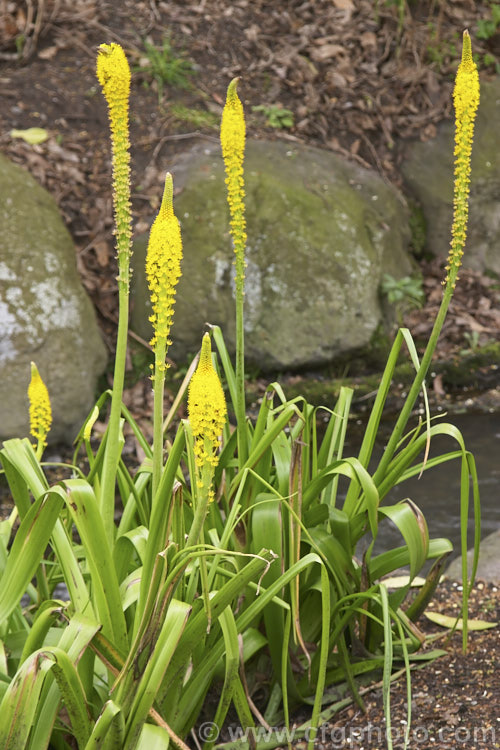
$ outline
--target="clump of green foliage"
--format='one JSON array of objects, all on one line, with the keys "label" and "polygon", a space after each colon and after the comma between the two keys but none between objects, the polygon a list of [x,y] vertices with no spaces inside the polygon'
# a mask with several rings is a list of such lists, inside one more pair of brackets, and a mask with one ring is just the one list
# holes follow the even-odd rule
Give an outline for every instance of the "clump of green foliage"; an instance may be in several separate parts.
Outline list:
[{"label": "clump of green foliage", "polygon": [[146,84],[149,85],[149,81],[153,80],[156,84],[159,102],[162,101],[165,86],[181,89],[191,89],[192,80],[196,73],[193,63],[181,52],[174,50],[170,36],[165,36],[159,47],[147,38],[144,42],[144,55],[139,65],[134,68],[135,72],[141,73]]},{"label": "clump of green foliage", "polygon": [[192,126],[198,128],[217,129],[219,124],[219,119],[216,114],[207,110],[196,108],[190,108],[178,103],[173,103],[170,108],[171,111],[177,120],[187,123]]},{"label": "clump of green foliage", "polygon": [[496,2],[490,2],[490,18],[479,18],[477,24],[477,30],[476,34],[478,38],[488,40],[496,33],[500,25],[500,5]]},{"label": "clump of green foliage", "polygon": [[271,127],[278,129],[292,128],[294,125],[294,115],[292,111],[279,105],[257,105],[252,107],[252,111],[257,112],[262,112],[266,119],[266,124]]},{"label": "clump of green foliage", "polygon": [[430,38],[426,48],[426,54],[427,58],[431,63],[435,63],[440,70],[443,66],[446,61],[456,60],[459,55],[459,36],[458,32],[454,32],[451,39],[440,39],[437,27],[431,20],[428,24],[429,34]]},{"label": "clump of green foliage", "polygon": [[[4,750],[39,750],[50,746],[62,750],[148,750],[152,747],[187,749],[186,740],[196,728],[206,750],[214,749],[231,705],[235,710],[243,737],[257,738],[266,727],[283,725],[290,733],[292,709],[309,706],[310,718],[294,729],[294,739],[305,737],[313,750],[316,729],[351,700],[364,708],[359,685],[382,674],[388,749],[392,748],[390,690],[395,675],[407,675],[410,707],[410,662],[434,659],[444,651],[420,650],[424,639],[414,624],[433,594],[452,544],[447,539],[431,539],[423,513],[402,491],[399,502],[384,503],[389,491],[409,478],[452,460],[459,462],[463,565],[463,646],[467,638],[467,601],[477,566],[480,528],[478,484],[474,460],[455,425],[431,420],[426,399],[425,380],[455,287],[466,230],[469,155],[478,88],[467,34],[457,80],[457,160],[453,238],[442,300],[425,352],[420,360],[409,330],[400,328],[391,347],[357,456],[347,455],[346,442],[353,390],[342,386],[336,402],[316,408],[302,396],[288,398],[277,381],[267,387],[254,422],[245,415],[244,300],[246,229],[244,195],[245,122],[236,79],[229,84],[221,125],[221,144],[226,170],[231,233],[236,263],[236,361],[234,366],[218,326],[204,336],[200,358],[189,367],[169,414],[163,414],[163,392],[169,336],[182,250],[180,227],[174,213],[172,176],[167,172],[161,208],[151,230],[146,268],[152,304],[154,414],[152,446],[122,402],[128,327],[131,240],[128,104],[130,72],[123,50],[116,44],[100,46],[97,73],[108,104],[112,136],[114,205],[118,256],[119,316],[113,387],[102,394],[76,438],[71,478],[50,484],[42,458],[50,422],[49,394],[35,367],[30,391],[33,438],[5,440],[0,461],[16,507],[0,525],[0,747]],[[406,346],[415,377],[378,462],[372,459],[396,365]],[[374,554],[380,523],[388,519],[400,530],[401,546]],[[121,456],[128,427],[145,456],[140,466],[130,467]],[[466,568],[467,530],[471,486],[475,521],[475,552],[470,579]],[[408,604],[410,584],[429,559],[434,562],[417,597]],[[256,710],[250,697],[261,673],[267,674],[267,700]],[[402,587],[389,592],[383,577],[406,565],[409,577]],[[429,458],[429,444],[436,435],[447,435],[455,449]],[[411,416],[420,393],[428,409],[425,424]],[[256,748],[282,745],[282,733],[270,731]],[[198,725],[209,694],[216,698],[209,724]],[[93,435],[94,424],[110,403],[105,435]],[[229,424],[221,381],[225,382],[236,429]],[[188,392],[188,418],[173,420]],[[243,738],[228,747],[246,749],[250,744]],[[408,748],[410,728],[408,721],[403,745]]]},{"label": "clump of green foliage", "polygon": [[400,278],[396,278],[385,272],[381,283],[381,287],[382,294],[386,296],[389,303],[395,307],[399,323],[401,324],[403,315],[410,308],[418,308],[423,305],[425,298],[424,292],[422,286],[423,282],[421,276],[407,276]]}]

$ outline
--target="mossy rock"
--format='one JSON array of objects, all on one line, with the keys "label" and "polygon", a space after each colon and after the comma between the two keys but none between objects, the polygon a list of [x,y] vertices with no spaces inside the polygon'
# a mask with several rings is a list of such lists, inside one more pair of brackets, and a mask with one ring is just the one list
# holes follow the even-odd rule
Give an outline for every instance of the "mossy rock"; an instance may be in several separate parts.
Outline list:
[{"label": "mossy rock", "polygon": [[[346,352],[366,346],[383,318],[378,285],[384,272],[399,278],[413,271],[407,248],[409,244],[408,209],[401,195],[374,173],[352,164],[332,153],[313,148],[279,142],[249,141],[245,158],[246,208],[248,234],[245,303],[245,348],[248,361],[267,371],[327,364]],[[221,325],[229,350],[234,351],[234,270],[222,160],[219,146],[192,150],[174,165],[175,211],[181,223],[184,249],[183,272],[178,289],[170,355],[180,361],[199,348],[205,323]],[[148,296],[143,269],[148,237],[142,236],[134,242],[134,278],[132,328],[144,338],[151,337]]]},{"label": "mossy rock", "polygon": [[[496,77],[493,81],[481,83],[481,99],[477,115],[472,153],[469,219],[469,230],[463,262],[465,266],[480,271],[490,270],[500,275],[500,213],[498,209],[500,190],[500,163],[498,159],[498,137],[495,124],[500,120],[500,78]],[[415,141],[405,147],[401,170],[408,189],[421,204],[427,226],[426,250],[436,257],[446,258],[448,254],[453,216],[454,124],[450,121],[439,125],[437,135],[434,139],[425,142]]]},{"label": "mossy rock", "polygon": [[94,401],[96,383],[106,364],[107,354],[99,332],[93,307],[82,286],[76,266],[74,246],[53,199],[27,172],[0,155],[0,192],[2,199],[0,214],[2,228],[0,246],[0,439],[27,436],[29,426],[27,389],[30,378],[30,361],[34,360],[48,388],[52,404],[53,424],[49,439],[72,442]]}]

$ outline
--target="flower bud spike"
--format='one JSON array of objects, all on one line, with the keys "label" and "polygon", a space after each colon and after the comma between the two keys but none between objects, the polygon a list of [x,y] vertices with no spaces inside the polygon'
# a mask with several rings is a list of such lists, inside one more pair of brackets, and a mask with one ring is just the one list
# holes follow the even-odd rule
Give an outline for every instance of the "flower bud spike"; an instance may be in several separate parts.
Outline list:
[{"label": "flower bud spike", "polygon": [[153,348],[158,341],[163,341],[167,347],[173,316],[176,291],[177,284],[181,275],[182,243],[180,226],[173,210],[173,183],[171,174],[167,172],[163,197],[159,212],[151,228],[146,259],[146,273],[151,299],[153,313],[150,318],[153,326],[154,335],[150,343]]},{"label": "flower bud spike", "polygon": [[222,116],[220,138],[226,174],[227,197],[230,213],[230,228],[235,256],[235,285],[236,353],[235,371],[236,381],[235,399],[233,404],[236,418],[238,450],[238,464],[241,469],[247,460],[249,448],[246,427],[245,396],[244,335],[244,300],[246,227],[244,198],[245,194],[243,165],[245,144],[245,123],[243,107],[237,93],[238,78],[234,78],[229,84]]},{"label": "flower bud spike", "polygon": [[479,77],[477,67],[472,57],[471,42],[469,34],[465,29],[463,37],[462,59],[457,72],[453,95],[455,110],[455,142],[454,155],[455,159],[454,178],[454,211],[450,249],[448,260],[449,269],[446,278],[446,286],[453,290],[456,284],[458,270],[461,264],[467,233],[469,190],[470,186],[471,156],[475,119],[480,97]]},{"label": "flower bud spike", "polygon": [[222,116],[220,138],[226,174],[227,196],[230,212],[230,224],[235,254],[236,278],[236,288],[243,293],[245,268],[246,222],[245,218],[243,165],[245,144],[245,122],[242,104],[237,93],[237,85],[239,78],[234,78],[228,86],[226,101]]},{"label": "flower bud spike", "polygon": [[113,198],[115,215],[117,255],[119,264],[119,282],[128,288],[129,280],[129,260],[131,248],[130,155],[128,104],[131,76],[129,66],[123,50],[119,44],[101,44],[98,51],[96,71],[99,82],[108,105],[112,147],[113,173]]},{"label": "flower bud spike", "polygon": [[31,378],[28,389],[30,427],[30,434],[37,440],[39,449],[46,445],[46,436],[50,430],[52,422],[52,413],[49,395],[47,388],[40,375],[35,363],[31,361]]},{"label": "flower bud spike", "polygon": [[198,366],[191,380],[188,395],[188,416],[195,442],[194,447],[195,461],[199,470],[205,465],[216,466],[218,462],[217,449],[219,440],[225,423],[227,411],[223,389],[212,362],[210,337],[207,332],[203,338]]}]

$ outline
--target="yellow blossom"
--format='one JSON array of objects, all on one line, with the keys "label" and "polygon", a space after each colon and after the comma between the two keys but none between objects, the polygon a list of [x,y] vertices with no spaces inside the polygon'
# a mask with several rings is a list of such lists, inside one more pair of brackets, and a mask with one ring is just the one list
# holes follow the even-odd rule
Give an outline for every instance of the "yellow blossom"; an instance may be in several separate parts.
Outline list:
[{"label": "yellow blossom", "polygon": [[245,218],[243,164],[245,144],[245,122],[242,104],[237,94],[238,77],[229,84],[225,106],[223,110],[220,134],[223,158],[225,164],[228,201],[230,212],[230,225],[236,259],[236,285],[238,290],[243,292],[245,262],[244,257],[246,241],[246,223]]},{"label": "yellow blossom", "polygon": [[150,293],[153,313],[150,317],[154,331],[154,335],[150,343],[154,347],[157,341],[163,340],[167,346],[171,343],[169,337],[175,302],[176,286],[181,274],[182,244],[180,226],[173,210],[173,185],[171,173],[167,173],[165,181],[165,187],[160,210],[151,228],[147,252],[146,265],[146,272]]},{"label": "yellow blossom", "polygon": [[454,212],[451,244],[448,260],[446,282],[454,289],[465,245],[467,229],[471,154],[475,119],[480,97],[479,88],[479,79],[477,67],[472,58],[470,35],[466,29],[463,36],[462,60],[458,68],[453,95],[455,110],[455,142],[454,155],[455,159],[454,182]]},{"label": "yellow blossom", "polygon": [[115,214],[117,250],[120,267],[118,281],[128,286],[129,278],[129,265],[131,229],[130,196],[130,172],[128,98],[129,100],[131,74],[129,66],[123,50],[119,44],[100,44],[97,60],[97,76],[108,105],[111,132],[113,167],[113,197]]},{"label": "yellow blossom", "polygon": [[52,414],[50,401],[48,391],[34,362],[31,362],[31,378],[28,389],[30,426],[30,434],[42,445],[46,444],[46,436],[50,430],[52,422]]},{"label": "yellow blossom", "polygon": [[212,362],[210,337],[207,332],[203,338],[202,346],[198,365],[190,383],[188,397],[188,416],[195,442],[194,447],[196,464],[199,470],[205,465],[216,466],[218,461],[217,452],[218,442],[224,426],[227,412],[225,398],[221,384]]}]

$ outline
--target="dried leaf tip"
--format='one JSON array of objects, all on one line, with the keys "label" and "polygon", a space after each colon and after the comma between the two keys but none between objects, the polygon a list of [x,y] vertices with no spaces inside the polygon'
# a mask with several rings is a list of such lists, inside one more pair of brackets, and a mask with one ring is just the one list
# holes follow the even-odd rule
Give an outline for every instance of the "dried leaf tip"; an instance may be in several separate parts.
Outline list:
[{"label": "dried leaf tip", "polygon": [[462,63],[467,63],[472,60],[472,55],[471,40],[470,35],[468,29],[465,29],[463,33],[462,61]]}]

